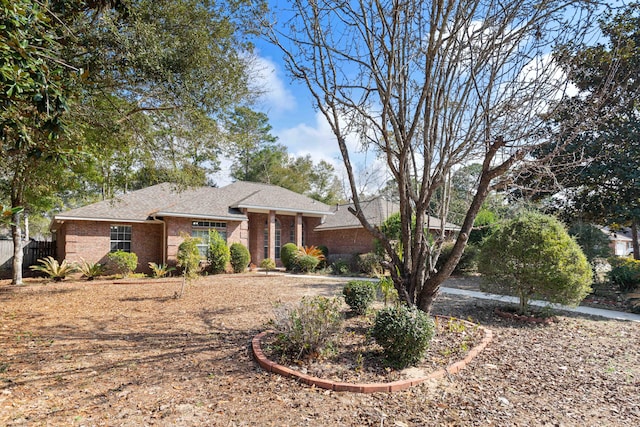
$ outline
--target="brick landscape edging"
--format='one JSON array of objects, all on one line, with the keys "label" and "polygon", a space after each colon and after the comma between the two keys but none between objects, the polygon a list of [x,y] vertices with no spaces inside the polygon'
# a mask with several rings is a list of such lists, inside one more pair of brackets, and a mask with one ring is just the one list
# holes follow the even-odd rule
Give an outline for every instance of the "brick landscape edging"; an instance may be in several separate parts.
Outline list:
[{"label": "brick landscape edging", "polygon": [[425,377],[413,378],[384,383],[347,383],[328,380],[319,378],[304,374],[298,371],[278,364],[266,358],[261,348],[261,339],[273,331],[264,331],[253,337],[251,346],[253,354],[260,366],[268,372],[276,373],[286,377],[296,378],[302,383],[329,390],[363,393],[386,392],[391,392],[403,390],[431,379],[442,379],[448,374],[452,375],[458,373],[486,347],[493,340],[493,331],[482,326],[462,319],[458,319],[447,316],[434,316],[443,319],[454,319],[464,323],[471,327],[478,327],[483,331],[484,335],[480,343],[469,351],[465,358],[446,367],[433,372]]}]

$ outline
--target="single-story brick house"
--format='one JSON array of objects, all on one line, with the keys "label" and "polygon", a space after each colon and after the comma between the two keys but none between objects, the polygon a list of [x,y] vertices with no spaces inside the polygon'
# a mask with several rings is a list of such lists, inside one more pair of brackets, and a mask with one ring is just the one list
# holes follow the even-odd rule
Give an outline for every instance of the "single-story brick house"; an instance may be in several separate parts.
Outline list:
[{"label": "single-story brick house", "polygon": [[[250,251],[252,263],[258,265],[265,257],[279,261],[281,245],[291,242],[298,246],[325,245],[331,254],[352,254],[370,252],[373,247],[373,240],[349,211],[345,205],[334,207],[274,185],[246,182],[236,182],[221,188],[206,187],[179,189],[170,184],[161,184],[128,193],[111,200],[106,200],[58,214],[52,220],[51,229],[55,237],[58,259],[106,263],[108,253],[119,249],[136,253],[139,261],[138,271],[148,271],[148,262],[175,264],[178,247],[186,234],[207,239],[209,229],[216,229],[230,244],[236,242],[244,244]],[[379,198],[365,204],[362,208],[374,224],[379,224],[392,213],[397,212],[397,206]],[[203,242],[202,253],[207,248]]]}]

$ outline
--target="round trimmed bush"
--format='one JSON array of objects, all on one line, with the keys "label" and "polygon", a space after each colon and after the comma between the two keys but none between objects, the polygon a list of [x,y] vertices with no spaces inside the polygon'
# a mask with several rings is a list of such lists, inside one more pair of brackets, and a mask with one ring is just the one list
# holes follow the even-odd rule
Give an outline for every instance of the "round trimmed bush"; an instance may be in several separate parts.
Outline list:
[{"label": "round trimmed bush", "polygon": [[288,243],[283,245],[280,252],[280,258],[283,265],[287,271],[293,270],[295,265],[295,255],[298,251],[298,247],[293,243]]},{"label": "round trimmed bush", "polygon": [[371,334],[377,343],[383,348],[383,352],[386,363],[395,368],[402,369],[417,364],[423,357],[434,334],[435,328],[434,322],[425,312],[413,307],[404,305],[383,308],[377,313],[374,324],[371,330]]},{"label": "round trimmed bush", "polygon": [[120,250],[107,254],[108,262],[111,269],[115,274],[119,274],[126,277],[130,275],[137,268],[138,262],[138,258],[136,254],[132,252],[127,252]]},{"label": "round trimmed bush", "polygon": [[554,217],[533,212],[522,214],[499,227],[483,242],[478,259],[478,270],[483,276],[481,291],[519,296],[520,301],[519,312],[525,313],[529,311],[529,301],[534,298],[543,299],[552,303],[577,305],[591,290],[592,276],[591,267],[579,246],[569,235],[563,225]]},{"label": "round trimmed bush", "polygon": [[320,261],[317,257],[309,255],[304,255],[296,258],[296,263],[301,272],[310,272],[314,270],[318,265]]},{"label": "round trimmed bush", "polygon": [[366,311],[375,299],[376,293],[374,285],[370,282],[359,280],[351,280],[343,287],[343,295],[346,303],[348,304],[352,311],[359,315],[365,314]]},{"label": "round trimmed bush", "polygon": [[245,271],[249,263],[250,259],[250,255],[249,251],[243,244],[239,243],[233,243],[230,247],[230,262],[234,273],[241,273]]}]

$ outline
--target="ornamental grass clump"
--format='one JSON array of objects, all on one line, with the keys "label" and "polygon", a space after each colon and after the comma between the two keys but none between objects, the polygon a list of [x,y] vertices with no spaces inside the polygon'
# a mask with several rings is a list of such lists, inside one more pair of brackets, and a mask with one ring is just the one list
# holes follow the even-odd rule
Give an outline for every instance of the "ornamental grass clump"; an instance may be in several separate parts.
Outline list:
[{"label": "ornamental grass clump", "polygon": [[158,264],[153,262],[149,262],[148,265],[152,272],[152,277],[155,278],[161,278],[166,276],[171,272],[175,270],[175,267],[170,267],[166,264]]},{"label": "ornamental grass clump", "polygon": [[285,354],[297,360],[304,358],[315,358],[335,346],[343,326],[343,318],[341,310],[342,301],[338,298],[329,298],[321,296],[305,297],[295,306],[287,305],[276,306],[275,317],[271,323],[277,334],[275,346]]},{"label": "ornamental grass clump", "polygon": [[377,313],[374,324],[371,330],[371,335],[382,348],[385,361],[389,366],[400,369],[415,365],[421,361],[434,334],[435,328],[434,322],[425,312],[413,307],[409,307],[405,305],[399,305],[384,308]]},{"label": "ornamental grass clump", "polygon": [[57,260],[50,256],[46,256],[48,257],[42,259],[38,259],[38,262],[42,265],[34,265],[29,268],[34,271],[39,271],[45,273],[47,276],[55,281],[62,281],[67,275],[72,273],[76,271],[76,267],[64,260],[59,264]]},{"label": "ornamental grass clump", "polygon": [[363,315],[375,300],[376,294],[375,285],[371,282],[360,280],[351,280],[345,285],[342,292],[346,303],[347,303],[353,312],[359,315]]},{"label": "ornamental grass clump", "polygon": [[99,263],[92,263],[85,260],[81,258],[81,262],[77,264],[76,269],[82,273],[82,277],[85,277],[88,281],[92,281],[97,277],[102,275],[105,271],[105,266]]}]

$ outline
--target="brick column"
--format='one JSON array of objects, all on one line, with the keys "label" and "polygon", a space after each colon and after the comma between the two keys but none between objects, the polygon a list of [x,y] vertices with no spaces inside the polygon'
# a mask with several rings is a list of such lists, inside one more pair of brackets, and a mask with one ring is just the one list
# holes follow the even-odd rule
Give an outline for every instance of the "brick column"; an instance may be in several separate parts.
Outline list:
[{"label": "brick column", "polygon": [[268,231],[268,235],[269,239],[268,246],[268,254],[269,258],[275,261],[275,236],[276,220],[275,211],[269,211],[268,226],[269,224]]},{"label": "brick column", "polygon": [[303,246],[302,245],[303,225],[302,226],[303,222],[302,223],[303,218],[301,213],[297,213],[296,215],[295,232],[296,245],[299,247]]}]

